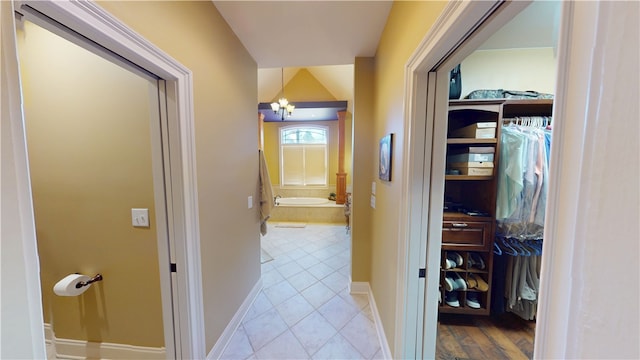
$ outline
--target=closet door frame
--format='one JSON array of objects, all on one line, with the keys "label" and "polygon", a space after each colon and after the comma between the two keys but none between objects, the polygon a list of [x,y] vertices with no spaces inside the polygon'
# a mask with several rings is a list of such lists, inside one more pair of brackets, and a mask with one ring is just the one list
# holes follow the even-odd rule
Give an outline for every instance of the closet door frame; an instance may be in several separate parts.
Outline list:
[{"label": "closet door frame", "polygon": [[[170,140],[169,146],[172,177],[166,185],[172,189],[171,198],[167,199],[172,215],[167,218],[172,232],[168,243],[158,242],[159,250],[171,256],[171,262],[176,263],[179,271],[171,272],[169,263],[160,263],[161,283],[161,293],[163,300],[163,319],[173,319],[172,323],[165,323],[165,339],[175,338],[175,353],[178,358],[206,358],[206,344],[204,336],[204,316],[201,279],[201,266],[197,192],[195,170],[195,147],[193,93],[193,81],[191,71],[138,34],[93,2],[47,1],[14,1],[16,10],[25,4],[120,56],[165,80],[166,84],[168,129]],[[165,305],[168,300],[173,302],[173,309]],[[172,276],[177,283],[171,285]]]},{"label": "closet door frame", "polygon": [[[449,71],[477,48],[481,44],[531,2],[482,1],[478,2],[449,2],[436,22],[410,58],[406,66],[405,79],[404,135],[408,140],[403,150],[406,165],[403,170],[401,203],[406,204],[401,210],[399,233],[399,255],[398,274],[396,325],[394,358],[432,358],[435,353],[437,322],[438,288],[442,226],[442,206],[444,195],[444,178],[448,100]],[[418,269],[426,269],[426,279],[418,278]]]},{"label": "closet door frame", "polygon": [[[448,98],[448,72],[531,2],[495,2],[450,2],[407,63],[405,74],[405,135],[408,140],[403,151],[406,161],[403,179],[402,203],[407,204],[400,215],[399,241],[401,257],[399,261],[395,347],[394,358],[434,358],[437,332],[437,302],[442,220],[442,204],[444,188],[444,171]],[[595,4],[577,4],[573,2],[563,2],[558,49],[558,68],[553,117],[566,119],[571,114],[576,116],[569,129],[564,122],[554,128],[554,150],[551,155],[551,175],[545,231],[545,250],[542,257],[541,293],[538,309],[534,351],[534,358],[565,358],[570,351],[568,346],[570,317],[576,312],[570,307],[571,270],[580,255],[574,251],[576,219],[580,212],[578,205],[579,188],[574,185],[580,182],[579,171],[567,173],[567,169],[579,169],[584,159],[580,154],[586,130],[578,130],[586,114],[585,100],[589,94],[587,74],[600,80],[602,75],[594,75],[588,61],[581,61],[581,69],[570,69],[570,59],[593,55],[598,10]],[[419,268],[426,268],[426,281],[417,278]],[[420,313],[415,307],[424,306],[424,316],[416,320],[411,318]],[[561,143],[568,130],[574,140],[570,143]]]}]

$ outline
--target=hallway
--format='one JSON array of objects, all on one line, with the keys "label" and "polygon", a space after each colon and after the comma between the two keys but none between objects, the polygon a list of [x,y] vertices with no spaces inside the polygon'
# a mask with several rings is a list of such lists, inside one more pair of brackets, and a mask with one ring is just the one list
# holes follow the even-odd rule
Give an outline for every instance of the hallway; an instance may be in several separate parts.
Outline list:
[{"label": "hallway", "polygon": [[262,267],[263,288],[230,341],[221,358],[229,359],[382,359],[374,318],[366,294],[348,294],[348,286],[350,271],[350,237],[343,226],[313,224],[301,225],[290,223],[270,224],[266,237],[262,237],[262,247],[274,260],[264,261]]}]

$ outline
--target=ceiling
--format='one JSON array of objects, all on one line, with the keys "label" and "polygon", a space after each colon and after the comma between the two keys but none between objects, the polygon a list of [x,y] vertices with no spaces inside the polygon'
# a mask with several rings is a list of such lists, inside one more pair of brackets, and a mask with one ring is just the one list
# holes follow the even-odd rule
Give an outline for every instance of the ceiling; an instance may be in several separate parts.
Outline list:
[{"label": "ceiling", "polygon": [[555,1],[539,0],[532,3],[480,46],[479,50],[507,49],[516,48],[531,48],[554,47],[556,46],[560,20],[561,1]]},{"label": "ceiling", "polygon": [[213,1],[216,7],[257,63],[259,68],[297,67],[352,64],[355,57],[367,57],[374,56],[393,1]]},{"label": "ceiling", "polygon": [[[338,100],[348,100],[349,111],[353,101],[353,62],[356,57],[374,57],[393,1],[364,0],[352,1],[213,1],[217,8],[258,65],[258,102],[270,102],[277,97],[281,87],[281,76],[280,67],[284,68],[284,80],[285,84],[302,68],[307,68],[316,79]],[[484,50],[493,49],[539,47],[555,47],[562,1],[537,0],[524,10],[479,48]]]}]

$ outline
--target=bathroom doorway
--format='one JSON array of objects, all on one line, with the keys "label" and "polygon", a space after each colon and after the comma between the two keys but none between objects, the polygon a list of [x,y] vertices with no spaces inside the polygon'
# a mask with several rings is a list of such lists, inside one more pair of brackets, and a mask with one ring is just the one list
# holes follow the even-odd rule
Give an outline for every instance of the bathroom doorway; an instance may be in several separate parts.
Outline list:
[{"label": "bathroom doorway", "polygon": [[[18,24],[17,34],[24,101],[24,112],[41,271],[42,300],[49,357],[89,357],[130,358],[149,356],[157,358],[175,357],[172,315],[167,319],[167,307],[171,309],[171,299],[163,299],[163,286],[171,280],[161,278],[161,266],[168,266],[169,258],[161,243],[168,242],[164,180],[161,151],[161,109],[165,108],[162,97],[164,82],[157,77],[130,64],[107,59],[25,19]],[[51,289],[57,281],[72,273],[80,273],[91,276],[99,273],[104,277],[80,296],[56,296]],[[142,213],[134,217],[131,209],[140,209]]]}]

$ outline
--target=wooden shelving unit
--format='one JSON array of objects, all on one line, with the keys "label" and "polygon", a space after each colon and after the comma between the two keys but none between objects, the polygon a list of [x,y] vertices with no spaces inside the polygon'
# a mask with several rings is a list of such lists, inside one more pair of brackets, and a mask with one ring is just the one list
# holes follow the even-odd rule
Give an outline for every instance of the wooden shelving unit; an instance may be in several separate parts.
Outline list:
[{"label": "wooden shelving unit", "polygon": [[[464,213],[445,210],[443,218],[441,265],[441,285],[443,300],[439,308],[441,313],[450,313],[484,315],[489,315],[492,294],[491,285],[493,266],[493,245],[495,234],[495,215],[497,191],[497,178],[499,159],[501,130],[503,119],[527,116],[550,116],[552,112],[553,100],[521,100],[498,99],[494,100],[457,100],[449,102],[447,154],[459,153],[461,149],[471,146],[490,146],[494,148],[493,174],[485,176],[445,175],[445,201],[462,204],[467,208],[485,213],[488,216],[471,216]],[[457,291],[458,307],[449,306],[445,302],[445,278],[448,273],[458,275],[467,282],[470,277],[479,276],[489,285],[488,291],[479,291],[475,288],[464,291]],[[486,139],[452,137],[452,133],[461,128],[480,122],[497,122],[495,137]],[[457,252],[463,259],[463,264],[452,269],[444,269],[447,253]],[[481,308],[472,308],[465,303],[470,293],[475,293]],[[471,265],[471,256],[481,258],[486,266],[482,269]]]},{"label": "wooden shelving unit", "polygon": [[[479,101],[475,100],[450,101],[448,125],[447,154],[450,155],[470,146],[493,147],[493,174],[483,176],[461,175],[445,175],[445,199],[454,203],[462,204],[469,209],[485,212],[489,216],[472,216],[457,212],[444,212],[443,221],[442,246],[441,287],[443,291],[443,300],[440,306],[440,312],[445,313],[488,315],[490,311],[493,254],[492,250],[495,226],[496,179],[499,150],[499,143],[503,100]],[[489,286],[489,290],[483,291],[469,288],[465,291],[455,291],[459,307],[448,306],[445,301],[445,277],[460,276],[467,284],[470,277],[476,276],[482,278]],[[453,137],[452,133],[461,128],[479,122],[496,122],[496,132],[492,138],[467,138]],[[452,269],[445,269],[445,263],[448,253],[456,253],[463,257],[462,265]],[[482,269],[472,266],[470,260],[471,256],[480,257],[486,266]],[[473,293],[479,302],[481,308],[473,308],[467,305],[467,298]]]}]

